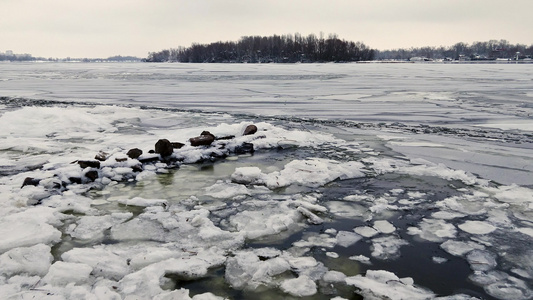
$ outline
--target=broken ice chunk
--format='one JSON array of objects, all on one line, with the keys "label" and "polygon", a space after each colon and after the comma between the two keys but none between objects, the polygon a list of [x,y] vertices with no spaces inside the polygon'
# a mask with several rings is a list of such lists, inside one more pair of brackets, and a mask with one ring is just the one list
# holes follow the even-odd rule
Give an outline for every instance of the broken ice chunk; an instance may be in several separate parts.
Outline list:
[{"label": "broken ice chunk", "polygon": [[489,223],[488,222],[478,221],[473,221],[469,220],[457,226],[460,228],[460,229],[471,234],[481,235],[490,233],[496,230],[497,228]]},{"label": "broken ice chunk", "polygon": [[346,277],[347,276],[343,273],[338,271],[328,271],[322,278],[323,281],[328,283],[343,282],[345,281]]},{"label": "broken ice chunk", "polygon": [[475,249],[484,250],[485,248],[484,246],[471,241],[466,242],[460,241],[451,240],[447,240],[439,246],[447,252],[455,256],[462,256],[467,253]]},{"label": "broken ice chunk", "polygon": [[50,268],[48,273],[43,278],[43,282],[53,285],[60,286],[64,286],[70,283],[81,284],[86,283],[89,279],[90,273],[92,272],[93,268],[85,264],[79,263],[73,263],[60,261],[56,261]]},{"label": "broken ice chunk", "polygon": [[367,226],[360,226],[362,227],[358,227],[354,228],[354,231],[360,235],[364,237],[370,238],[378,234],[379,232],[374,228]]},{"label": "broken ice chunk", "polygon": [[477,271],[487,271],[492,269],[497,266],[496,255],[488,251],[482,250],[473,250],[467,254],[466,258],[470,264],[472,270]]},{"label": "broken ice chunk", "polygon": [[372,248],[371,246],[372,251],[371,255],[376,258],[385,260],[386,259],[392,259],[396,258],[400,255],[399,251],[400,247],[404,245],[408,245],[408,242],[394,236],[386,236],[372,239]]},{"label": "broken ice chunk", "polygon": [[237,196],[246,195],[251,195],[251,193],[246,186],[241,184],[229,183],[220,181],[205,189],[206,191],[205,195],[210,196],[214,198],[221,199],[229,199],[233,198]]},{"label": "broken ice chunk", "polygon": [[427,290],[414,286],[412,278],[399,278],[393,273],[382,270],[368,270],[365,276],[358,275],[346,278],[345,282],[349,285],[352,285],[360,289],[360,294],[366,298],[373,299],[411,299],[415,300],[420,299],[430,299],[434,297],[433,293]]},{"label": "broken ice chunk", "polygon": [[225,279],[234,289],[255,289],[261,285],[267,285],[271,283],[272,277],[280,274],[290,269],[289,263],[284,259],[279,257],[275,257],[264,260],[262,260],[255,252],[246,250],[237,252],[234,257],[229,257],[226,263]]},{"label": "broken ice chunk", "polygon": [[21,247],[10,250],[0,256],[0,275],[4,275],[11,276],[22,273],[32,275],[44,276],[47,272],[53,260],[51,253],[51,247],[43,244],[38,244],[31,247]]},{"label": "broken ice chunk", "polygon": [[425,217],[419,225],[419,228],[415,227],[408,227],[407,233],[411,235],[419,235],[423,239],[434,242],[441,242],[445,240],[445,238],[454,238],[456,235],[456,229],[454,225],[439,219],[427,219]]},{"label": "broken ice chunk", "polygon": [[315,282],[307,276],[303,275],[297,278],[285,280],[281,285],[281,290],[293,296],[300,297],[311,296],[317,293],[317,287]]},{"label": "broken ice chunk", "polygon": [[345,231],[339,231],[336,236],[337,242],[338,245],[344,247],[348,247],[354,244],[363,238],[363,237],[356,233]]},{"label": "broken ice chunk", "polygon": [[322,218],[318,217],[318,216],[302,206],[301,206],[297,208],[297,211],[301,213],[304,217],[306,217],[308,222],[311,224],[313,224],[318,225],[323,223],[324,222]]},{"label": "broken ice chunk", "polygon": [[74,230],[69,234],[74,238],[86,240],[92,240],[98,238],[102,238],[104,235],[103,231],[110,228],[114,225],[119,224],[125,221],[134,215],[131,213],[114,213],[104,216],[86,216],[80,217],[78,224]]},{"label": "broken ice chunk", "polygon": [[374,222],[374,228],[378,230],[379,232],[387,234],[393,233],[396,229],[391,223],[386,220],[379,220]]}]

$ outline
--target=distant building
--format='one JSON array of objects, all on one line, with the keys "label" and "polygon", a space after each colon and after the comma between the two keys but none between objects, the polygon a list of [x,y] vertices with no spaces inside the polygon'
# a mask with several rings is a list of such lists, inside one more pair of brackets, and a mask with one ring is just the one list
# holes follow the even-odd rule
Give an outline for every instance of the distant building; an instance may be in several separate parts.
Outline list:
[{"label": "distant building", "polygon": [[13,56],[14,54],[12,50],[6,50],[5,54],[8,56]]}]

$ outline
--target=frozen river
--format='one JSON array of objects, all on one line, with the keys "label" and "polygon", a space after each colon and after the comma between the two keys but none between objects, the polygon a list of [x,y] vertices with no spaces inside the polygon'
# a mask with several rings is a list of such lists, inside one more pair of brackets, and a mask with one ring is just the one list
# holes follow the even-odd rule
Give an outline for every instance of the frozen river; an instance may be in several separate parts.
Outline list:
[{"label": "frozen river", "polygon": [[[379,298],[404,299],[533,299],[533,65],[526,64],[163,64],[1,63],[0,72],[0,156],[0,299],[22,299],[52,295],[58,299],[188,299],[277,299],[281,298],[338,299]],[[167,155],[148,153],[160,138],[184,144]],[[208,146],[193,146],[189,139],[198,136],[207,130],[217,138]],[[255,123],[258,132],[243,136],[244,128]],[[140,157],[128,157],[127,152],[136,147],[144,152]],[[104,157],[95,165],[97,153]]]}]

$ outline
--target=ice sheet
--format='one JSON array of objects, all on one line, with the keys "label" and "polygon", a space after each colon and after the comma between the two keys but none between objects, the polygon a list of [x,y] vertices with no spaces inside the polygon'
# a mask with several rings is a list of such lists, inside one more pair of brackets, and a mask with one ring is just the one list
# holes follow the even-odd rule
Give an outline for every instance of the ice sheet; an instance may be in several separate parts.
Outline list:
[{"label": "ice sheet", "polygon": [[[397,276],[392,269],[413,263],[412,252],[422,253],[416,263],[435,274],[449,267],[457,271],[457,276],[438,279],[446,282],[462,276],[465,293],[511,299],[531,299],[533,271],[531,248],[533,208],[531,139],[528,126],[533,105],[523,91],[532,87],[520,77],[532,71],[524,66],[376,65],[344,64],[305,65],[255,65],[115,64],[60,65],[3,64],[0,69],[12,79],[0,82],[1,97],[23,95],[24,99],[0,98],[0,182],[0,295],[41,298],[51,293],[61,299],[123,299],[146,298],[221,299],[237,295],[275,297],[315,295],[318,299],[351,298],[354,293],[368,297],[430,298],[442,294],[451,299],[468,299],[465,295],[430,282],[418,268],[400,269],[411,277]],[[160,157],[149,152],[161,137],[186,144],[165,161],[141,162]],[[188,140],[207,129],[218,138],[210,147],[193,147]],[[80,167],[79,160],[93,160],[100,151],[110,157],[98,167]],[[128,158],[126,152],[135,147],[144,151],[140,159]],[[244,127],[253,123],[259,128],[256,134],[243,136]],[[251,143],[255,152],[237,153],[243,143]],[[94,182],[85,175],[92,171],[98,175]]]}]

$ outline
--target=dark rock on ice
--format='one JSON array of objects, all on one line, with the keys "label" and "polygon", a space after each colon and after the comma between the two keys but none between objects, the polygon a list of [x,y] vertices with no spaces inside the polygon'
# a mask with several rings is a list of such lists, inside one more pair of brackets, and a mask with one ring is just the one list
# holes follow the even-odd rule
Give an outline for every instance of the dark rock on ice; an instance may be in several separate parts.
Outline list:
[{"label": "dark rock on ice", "polygon": [[156,152],[152,151],[151,155],[140,157],[137,159],[142,163],[149,163],[156,162],[160,160],[159,155],[155,155],[155,153]]},{"label": "dark rock on ice", "polygon": [[230,136],[217,137],[216,140],[230,140],[236,137],[234,135],[230,135]]},{"label": "dark rock on ice", "polygon": [[133,159],[137,159],[138,158],[142,155],[143,151],[142,150],[137,148],[132,148],[134,149],[130,149],[127,153],[127,156]]},{"label": "dark rock on ice", "polygon": [[243,133],[243,135],[251,135],[256,133],[257,132],[257,128],[256,126],[252,124],[253,125],[248,125],[245,129]]},{"label": "dark rock on ice", "polygon": [[95,168],[100,168],[100,161],[94,160],[96,161],[83,160],[79,160],[78,163],[80,166],[80,167],[84,169],[88,167]]},{"label": "dark rock on ice", "polygon": [[134,172],[142,172],[143,170],[143,169],[142,165],[136,165],[131,167]]},{"label": "dark rock on ice", "polygon": [[235,147],[235,151],[234,149],[235,154],[239,154],[252,153],[254,152],[254,145],[251,143],[244,142],[244,143],[240,145]]},{"label": "dark rock on ice", "polygon": [[116,158],[114,159],[118,162],[124,162],[128,160],[127,158]]},{"label": "dark rock on ice", "polygon": [[26,177],[24,180],[22,185],[21,188],[28,185],[35,186],[36,186],[40,183],[40,179],[36,179],[31,177]]},{"label": "dark rock on ice", "polygon": [[157,153],[161,155],[162,157],[169,156],[173,153],[173,149],[174,149],[171,142],[167,139],[161,139],[157,141],[155,145],[155,153]]},{"label": "dark rock on ice", "polygon": [[206,146],[211,145],[211,143],[215,140],[215,136],[208,131],[203,131],[200,136],[188,139],[190,140],[191,146]]},{"label": "dark rock on ice", "polygon": [[185,144],[178,142],[172,142],[171,144],[174,149],[178,149],[182,148]]},{"label": "dark rock on ice", "polygon": [[201,131],[203,132],[199,135],[204,136],[204,135],[207,136],[212,136],[214,138],[215,136],[211,133],[208,131]]},{"label": "dark rock on ice", "polygon": [[99,175],[97,171],[93,170],[89,171],[85,174],[85,178],[86,177],[93,182],[98,178],[99,178]]},{"label": "dark rock on ice", "polygon": [[97,154],[96,153],[95,159],[99,161],[103,161],[107,160],[107,159],[109,156],[109,154],[105,152],[102,152],[102,151]]},{"label": "dark rock on ice", "polygon": [[82,183],[82,179],[78,177],[69,177],[69,181],[72,183],[80,184]]}]

